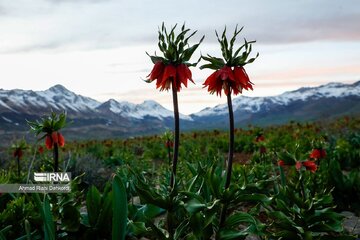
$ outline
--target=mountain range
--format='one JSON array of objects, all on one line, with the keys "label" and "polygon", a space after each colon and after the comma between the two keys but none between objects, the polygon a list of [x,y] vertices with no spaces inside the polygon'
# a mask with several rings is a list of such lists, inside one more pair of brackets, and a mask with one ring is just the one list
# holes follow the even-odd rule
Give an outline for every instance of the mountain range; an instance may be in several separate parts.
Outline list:
[{"label": "mountain range", "polygon": [[[82,96],[70,91],[61,85],[56,85],[44,91],[18,90],[20,89],[8,90],[0,89],[0,131],[3,141],[11,140],[20,134],[28,134],[28,127],[25,120],[36,120],[52,111],[59,112],[66,112],[71,122],[66,131],[70,138],[99,138],[122,137],[160,133],[166,129],[173,127],[173,112],[165,108],[155,101],[147,100],[140,104],[135,104],[124,101],[120,102],[112,99],[102,103],[88,97]],[[312,121],[327,118],[332,118],[344,115],[360,115],[360,81],[351,84],[331,83],[317,87],[308,88],[302,88],[275,96],[267,97],[250,97],[242,96],[233,98],[233,107],[236,127],[243,127],[249,124],[261,126],[286,123],[291,120],[302,121]],[[180,115],[181,125],[182,130],[226,128],[228,121],[228,111],[226,103],[210,108],[206,108],[199,112],[189,115]]]}]

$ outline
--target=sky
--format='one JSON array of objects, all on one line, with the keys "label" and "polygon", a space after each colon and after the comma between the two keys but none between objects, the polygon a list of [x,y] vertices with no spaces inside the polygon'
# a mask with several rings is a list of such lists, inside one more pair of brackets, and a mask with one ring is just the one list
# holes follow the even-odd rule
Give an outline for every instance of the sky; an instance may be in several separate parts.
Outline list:
[{"label": "sky", "polygon": [[[237,24],[244,27],[235,46],[241,46],[244,38],[257,41],[253,46],[254,56],[258,51],[260,55],[255,62],[245,66],[246,70],[254,86],[254,90],[242,93],[247,96],[270,96],[307,86],[317,86],[331,82],[353,83],[360,79],[360,0],[308,0],[294,1],[272,0],[254,0],[250,1],[234,0],[223,1],[213,0],[183,1],[163,0],[38,0],[34,1],[22,0],[0,0],[0,89],[20,89],[45,90],[57,83],[76,93],[102,101],[110,99],[140,103],[148,99],[155,100],[167,108],[172,110],[172,99],[171,92],[159,92],[153,83],[147,83],[143,81],[154,66],[145,52],[160,54],[157,48],[158,27],[164,22],[167,27],[185,23],[188,28],[199,32],[190,40],[190,44],[197,43],[204,34],[205,39],[191,59],[195,61],[202,55],[209,54],[220,57],[221,53],[214,31],[222,32],[225,26],[231,33]],[[206,107],[213,106],[226,102],[226,98],[208,94],[202,85],[211,70],[202,70],[191,68],[195,84],[190,84],[178,94],[180,112],[187,114],[196,112]]]}]

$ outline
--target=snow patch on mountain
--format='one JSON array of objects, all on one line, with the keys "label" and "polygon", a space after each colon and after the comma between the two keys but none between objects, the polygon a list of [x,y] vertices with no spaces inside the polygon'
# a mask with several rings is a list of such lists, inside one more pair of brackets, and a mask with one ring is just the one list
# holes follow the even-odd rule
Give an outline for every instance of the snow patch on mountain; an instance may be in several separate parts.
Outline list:
[{"label": "snow patch on mountain", "polygon": [[286,92],[280,95],[272,98],[282,104],[287,104],[292,101],[296,100],[300,100],[304,101],[310,98],[318,99],[320,98],[341,97],[357,95],[358,97],[360,94],[360,86],[356,83],[352,84],[331,83],[317,87],[309,88],[301,88],[297,90],[289,92]]},{"label": "snow patch on mountain", "polygon": [[[269,106],[274,104],[286,106],[292,102],[297,101],[305,101],[310,99],[314,99],[336,97],[336,98],[350,96],[360,96],[360,81],[353,84],[331,83],[317,87],[300,88],[300,89],[294,91],[286,92],[280,95],[271,97],[250,97],[242,96],[233,99],[233,111],[241,110],[250,112],[255,113],[265,109],[266,110]],[[206,108],[197,113],[193,114],[194,117],[214,116],[228,114],[228,109],[227,104],[222,104],[216,106],[212,108]]]},{"label": "snow patch on mountain", "polygon": [[10,110],[12,110],[10,107],[1,100],[1,91],[0,94],[0,105]]},{"label": "snow patch on mountain", "polygon": [[17,89],[8,91],[0,89],[0,105],[1,105],[15,112],[14,108],[28,108],[31,106],[45,108],[49,106],[55,110],[61,110],[70,109],[74,111],[83,111],[93,109],[99,105],[100,103],[90,98],[81,96],[74,93],[68,90],[64,87],[60,85],[56,85],[44,91],[29,91]]},{"label": "snow patch on mountain", "polygon": [[[119,116],[136,119],[143,119],[147,117],[157,118],[161,120],[167,118],[173,118],[173,112],[165,108],[156,102],[151,100],[147,100],[140,104],[136,104],[124,101],[119,102],[113,99],[111,99],[105,103],[101,103],[93,99],[76,94],[59,85],[56,85],[44,91],[29,91],[17,89],[11,90],[6,90],[0,89],[0,109],[7,111],[18,112],[26,112],[32,109],[43,109],[51,108],[54,110],[80,112],[87,113],[102,113],[102,111],[109,111]],[[331,83],[317,87],[300,88],[298,90],[287,92],[277,96],[267,97],[251,97],[241,96],[233,99],[233,107],[234,111],[245,111],[253,113],[269,109],[274,105],[281,106],[285,106],[295,101],[304,101],[322,98],[354,96],[360,96],[360,81],[353,84]],[[222,104],[211,108],[206,108],[199,112],[189,116],[180,114],[180,119],[191,121],[196,117],[217,116],[228,114],[227,104]]]},{"label": "snow patch on mountain", "polygon": [[12,123],[12,120],[9,119],[3,116],[2,115],[2,119],[6,121],[7,122]]},{"label": "snow patch on mountain", "polygon": [[62,108],[67,107],[72,109],[75,111],[81,111],[86,110],[93,109],[100,105],[101,103],[93,99],[79,95],[76,94],[68,90],[64,87],[60,85],[56,85],[46,90],[37,92],[39,96],[43,97],[48,103],[52,103],[55,107],[57,105]]},{"label": "snow patch on mountain", "polygon": [[[140,104],[136,104],[130,103],[125,101],[119,102],[111,98],[106,104],[108,105],[110,111],[114,113],[122,116],[127,117],[138,119],[143,119],[146,117],[152,117],[156,118],[161,119],[169,117],[173,117],[173,112],[165,108],[156,102],[151,100],[147,100]],[[188,116],[180,114],[180,119],[190,120],[192,119]]]}]

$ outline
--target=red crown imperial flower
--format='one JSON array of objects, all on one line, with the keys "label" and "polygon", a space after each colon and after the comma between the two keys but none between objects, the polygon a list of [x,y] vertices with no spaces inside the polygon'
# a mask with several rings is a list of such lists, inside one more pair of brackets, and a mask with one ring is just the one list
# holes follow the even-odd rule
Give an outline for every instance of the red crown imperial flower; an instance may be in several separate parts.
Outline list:
[{"label": "red crown imperial flower", "polygon": [[[233,54],[233,50],[234,44],[236,40],[236,36],[240,33],[243,28],[239,30],[236,28],[233,36],[228,43],[226,36],[226,27],[220,39],[220,38],[216,31],[216,35],[221,46],[223,58],[224,59],[210,56],[211,55],[201,57],[210,63],[204,65],[199,68],[201,69],[208,68],[212,69],[216,71],[209,76],[204,83],[204,87],[208,87],[208,91],[212,94],[216,92],[216,94],[221,96],[221,92],[223,89],[227,96],[232,90],[235,95],[242,93],[242,89],[249,90],[249,89],[253,90],[252,83],[249,78],[243,66],[249,63],[251,63],[257,58],[259,54],[256,55],[256,57],[248,59],[249,56],[252,50],[252,45],[250,45],[256,41],[247,42],[245,39],[245,43],[238,49]],[[244,48],[244,52],[239,55],[240,51]]]},{"label": "red crown imperial flower", "polygon": [[160,88],[160,91],[169,90],[173,86],[178,91],[180,91],[182,83],[186,88],[188,80],[194,83],[192,79],[192,74],[188,66],[196,66],[198,62],[194,63],[189,63],[190,58],[199,45],[204,40],[204,35],[198,43],[192,46],[188,46],[188,41],[196,32],[194,32],[189,36],[185,38],[186,34],[191,29],[185,29],[185,25],[182,26],[181,31],[176,37],[175,33],[176,25],[171,29],[170,33],[168,33],[163,23],[162,27],[159,31],[159,41],[158,46],[164,57],[156,56],[151,56],[147,53],[154,64],[154,66],[147,79],[146,82],[151,82],[156,80],[156,88]]}]

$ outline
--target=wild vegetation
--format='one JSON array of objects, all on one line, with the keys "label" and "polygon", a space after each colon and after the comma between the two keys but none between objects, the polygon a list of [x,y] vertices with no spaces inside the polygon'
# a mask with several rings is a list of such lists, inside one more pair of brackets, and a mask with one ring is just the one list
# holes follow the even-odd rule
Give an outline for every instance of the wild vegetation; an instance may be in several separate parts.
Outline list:
[{"label": "wild vegetation", "polygon": [[[182,141],[179,147],[179,161],[175,189],[169,187],[171,172],[168,149],[173,154],[168,134],[123,140],[86,141],[66,143],[60,151],[59,166],[61,171],[69,171],[76,177],[71,181],[72,190],[70,194],[1,194],[0,199],[0,232],[3,239],[43,239],[45,235],[50,239],[111,239],[113,231],[121,225],[126,227],[125,235],[127,239],[200,239],[243,239],[251,233],[263,239],[338,239],[345,236],[350,240],[356,237],[344,232],[341,212],[347,210],[359,215],[360,211],[360,119],[346,117],[330,123],[290,123],[286,125],[261,129],[250,125],[247,129],[235,128],[234,158],[233,171],[230,187],[225,191],[225,164],[227,156],[229,134],[221,131],[204,131],[181,134]],[[32,171],[53,171],[53,151],[45,148],[40,141],[38,145],[27,145],[20,158],[21,175],[18,177],[16,149],[10,147],[0,177],[1,183],[27,182],[27,170],[33,160]],[[224,225],[219,225],[220,210],[225,203],[228,208]]]},{"label": "wild vegetation", "polygon": [[148,77],[148,82],[156,81],[156,87],[162,90],[172,90],[174,109],[174,132],[168,131],[161,135],[120,140],[111,139],[67,142],[62,133],[66,123],[66,115],[53,113],[37,121],[28,123],[37,138],[37,144],[27,144],[24,139],[10,146],[0,174],[0,184],[31,183],[30,172],[71,172],[73,176],[70,193],[1,193],[0,198],[0,239],[217,239],[221,240],[242,239],[252,236],[262,239],[356,239],[356,234],[344,231],[342,210],[360,214],[360,119],[356,117],[345,117],[329,123],[300,123],[294,122],[281,126],[262,128],[250,125],[245,129],[235,125],[232,107],[232,96],[254,87],[243,66],[253,62],[257,57],[250,58],[253,42],[246,42],[234,51],[235,39],[241,31],[236,28],[232,37],[228,40],[225,29],[221,35],[216,34],[221,47],[222,57],[201,56],[208,63],[200,67],[215,70],[204,83],[210,93],[226,94],[229,113],[229,132],[219,130],[184,133],[180,132],[178,97],[182,85],[187,87],[188,80],[193,81],[190,68],[198,64],[188,62],[204,38],[191,47],[187,42],[197,31],[188,35],[190,30],[182,26],[179,34],[175,34],[176,26],[168,32],[164,25],[159,30],[159,48],[163,56],[150,56],[154,66]]}]

